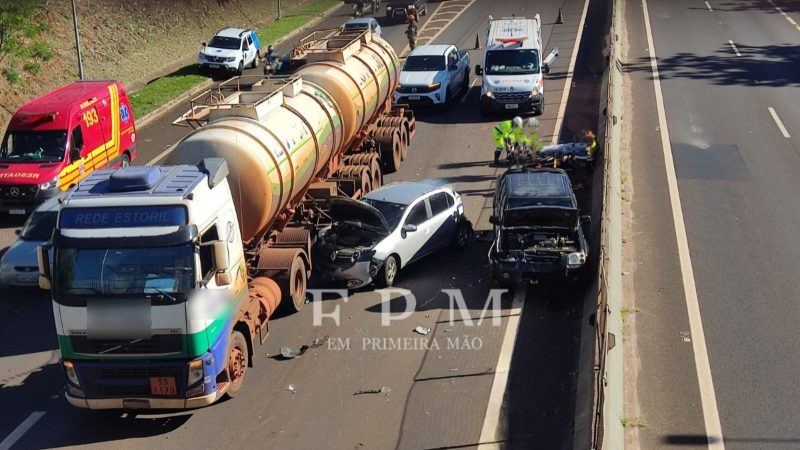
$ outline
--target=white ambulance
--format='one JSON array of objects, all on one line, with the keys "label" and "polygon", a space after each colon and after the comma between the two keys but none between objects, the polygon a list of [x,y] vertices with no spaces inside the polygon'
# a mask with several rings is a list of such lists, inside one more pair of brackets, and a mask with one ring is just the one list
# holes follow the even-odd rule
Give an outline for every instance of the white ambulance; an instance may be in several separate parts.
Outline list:
[{"label": "white ambulance", "polygon": [[484,66],[476,65],[475,74],[483,77],[481,91],[481,111],[485,113],[494,112],[511,112],[516,113],[532,111],[536,115],[542,114],[544,109],[544,74],[549,72],[549,67],[559,54],[556,47],[543,59],[542,53],[543,47],[540,16],[537,14],[534,18],[512,17],[497,19],[489,18],[488,34],[484,55]]}]

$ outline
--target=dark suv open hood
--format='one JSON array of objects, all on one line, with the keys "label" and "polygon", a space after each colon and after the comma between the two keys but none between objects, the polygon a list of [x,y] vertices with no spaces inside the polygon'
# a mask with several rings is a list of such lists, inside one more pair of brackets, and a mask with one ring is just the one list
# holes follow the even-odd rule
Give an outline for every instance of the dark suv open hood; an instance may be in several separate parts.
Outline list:
[{"label": "dark suv open hood", "polygon": [[361,224],[378,229],[387,234],[391,233],[391,230],[383,215],[375,208],[363,202],[344,197],[332,199],[329,204],[330,207],[329,214],[335,221],[343,221]]},{"label": "dark suv open hood", "polygon": [[573,208],[536,206],[532,207],[516,208],[505,211],[504,216],[503,225],[507,227],[515,227],[519,226],[526,227],[558,227],[568,229],[572,229],[576,227],[578,218],[578,210]]}]

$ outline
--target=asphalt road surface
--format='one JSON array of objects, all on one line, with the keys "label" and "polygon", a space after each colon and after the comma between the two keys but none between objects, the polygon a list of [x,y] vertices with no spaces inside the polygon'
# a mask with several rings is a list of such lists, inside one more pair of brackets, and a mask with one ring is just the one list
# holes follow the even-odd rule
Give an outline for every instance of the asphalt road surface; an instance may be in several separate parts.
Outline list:
[{"label": "asphalt road surface", "polygon": [[[382,308],[398,312],[404,309],[403,291],[363,291],[344,299],[330,293],[306,306],[301,313],[273,319],[269,341],[257,350],[241,396],[203,409],[179,412],[91,412],[70,407],[64,400],[51,307],[47,294],[34,290],[3,290],[0,307],[0,402],[6,406],[0,422],[0,445],[11,442],[20,448],[87,446],[130,448],[225,448],[233,446],[248,448],[472,448],[481,443],[481,436],[511,304],[511,295],[503,297],[503,313],[498,327],[487,319],[478,327],[457,315],[450,324],[449,298],[441,289],[461,289],[473,319],[479,316],[489,293],[486,260],[493,183],[499,169],[488,166],[494,150],[490,132],[495,120],[482,118],[478,111],[479,86],[473,74],[471,88],[447,111],[418,113],[418,133],[400,170],[385,180],[446,179],[465,197],[466,211],[480,235],[464,253],[441,253],[408,268],[398,276],[397,287],[413,293],[416,303],[412,316],[386,327],[380,326]],[[525,296],[496,442],[507,442],[511,448],[571,448],[584,291],[533,286],[516,294]],[[422,17],[420,35],[472,50],[477,33],[485,39],[486,17],[542,14],[546,47],[559,46],[561,55],[547,80],[546,112],[541,118],[540,136],[545,143],[553,138],[565,82],[574,82],[563,122],[565,140],[597,121],[597,94],[587,95],[585,90],[597,89],[599,79],[584,60],[600,39],[590,34],[602,27],[602,16],[588,21],[573,80],[567,74],[584,4],[584,0],[548,0],[532,3],[526,0],[484,1],[455,0],[446,2],[429,1],[429,16]],[[187,109],[183,104],[139,130],[139,165],[154,160],[189,131],[169,124]],[[282,346],[297,347],[327,335],[326,343],[291,361],[275,358]],[[384,37],[399,51],[406,46],[403,25],[383,26]],[[313,327],[312,310],[315,305],[327,313],[339,311],[340,324],[330,320]],[[341,8],[316,28],[336,27],[347,19],[350,9]],[[19,223],[8,223],[4,217],[0,246],[8,246]],[[432,328],[427,337],[412,332],[417,325]],[[470,51],[472,64],[482,63],[482,51]],[[559,6],[563,8],[565,24],[554,25]],[[391,392],[355,395],[359,391],[385,388]],[[605,1],[593,0],[590,7],[602,10]],[[586,195],[582,195],[585,208],[592,209]]]},{"label": "asphalt road surface", "polygon": [[[642,0],[627,2],[627,73],[632,104],[625,116],[632,118],[630,145],[632,173],[632,229],[625,248],[638,312],[632,314],[638,355],[628,365],[638,372],[638,384],[627,400],[647,423],[630,442],[641,448],[709,448],[709,441],[717,448],[739,449],[800,448],[800,360],[795,337],[800,314],[797,301],[800,242],[794,238],[800,218],[798,171],[800,166],[800,7],[795,1],[647,1],[660,80],[666,124],[659,121]],[[690,312],[694,289],[684,289],[688,259],[679,257],[680,234],[676,232],[661,141],[666,130],[674,167],[700,315]],[[697,326],[689,322],[701,318],[706,352]],[[712,428],[721,425],[721,436]]]}]

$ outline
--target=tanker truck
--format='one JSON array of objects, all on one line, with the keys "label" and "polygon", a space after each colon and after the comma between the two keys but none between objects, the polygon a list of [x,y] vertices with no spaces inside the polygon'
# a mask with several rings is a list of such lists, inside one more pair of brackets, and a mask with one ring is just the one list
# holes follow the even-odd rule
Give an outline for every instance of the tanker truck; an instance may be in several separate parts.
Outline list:
[{"label": "tanker truck", "polygon": [[399,74],[398,59],[390,45],[367,32],[354,33],[336,32],[303,39],[304,66],[291,76],[255,80],[235,79],[195,102],[179,122],[196,128],[176,144],[163,165],[96,171],[68,193],[59,210],[59,220],[50,245],[39,248],[40,287],[51,290],[57,334],[66,381],[66,399],[74,406],[96,409],[192,408],[211,404],[223,396],[234,397],[240,393],[257,344],[261,344],[269,337],[269,319],[279,306],[295,312],[304,306],[306,285],[312,266],[310,248],[319,228],[326,225],[326,205],[333,196],[357,196],[381,184],[382,174],[398,168],[416,128],[412,112],[390,104]]}]

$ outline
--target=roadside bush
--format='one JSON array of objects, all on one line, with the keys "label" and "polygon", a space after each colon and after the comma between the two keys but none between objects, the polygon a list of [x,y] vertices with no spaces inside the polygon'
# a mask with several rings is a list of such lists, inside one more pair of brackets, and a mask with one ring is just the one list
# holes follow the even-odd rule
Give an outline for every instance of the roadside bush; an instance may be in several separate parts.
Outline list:
[{"label": "roadside bush", "polygon": [[7,67],[2,69],[2,74],[10,84],[14,84],[18,83],[20,79],[20,75],[18,71],[13,67]]},{"label": "roadside bush", "polygon": [[43,41],[35,41],[30,47],[31,56],[38,58],[42,60],[47,61],[51,60],[54,55],[53,51],[47,43]]},{"label": "roadside bush", "polygon": [[23,70],[33,75],[37,75],[40,71],[41,70],[41,66],[37,63],[32,62],[28,62],[23,66]]}]

